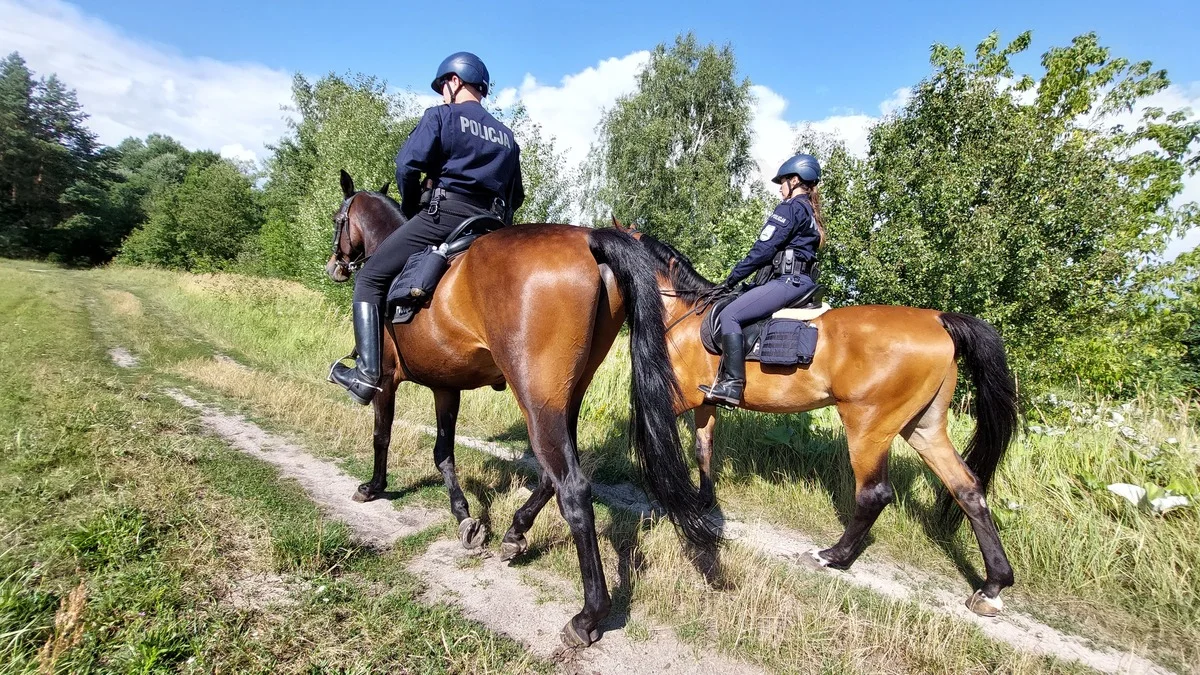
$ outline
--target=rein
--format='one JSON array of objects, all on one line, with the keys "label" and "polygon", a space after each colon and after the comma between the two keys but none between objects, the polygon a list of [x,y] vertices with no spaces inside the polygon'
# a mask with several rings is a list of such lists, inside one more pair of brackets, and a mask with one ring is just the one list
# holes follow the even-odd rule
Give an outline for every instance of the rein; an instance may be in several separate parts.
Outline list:
[{"label": "rein", "polygon": [[[719,286],[714,286],[713,288],[702,292],[698,295],[698,303],[678,318],[667,325],[664,332],[668,333],[678,325],[691,316],[697,316],[702,315],[719,300],[726,296],[729,293]],[[676,291],[667,291],[659,290],[660,296],[680,298],[684,296]]]},{"label": "rein", "polygon": [[367,259],[365,248],[354,260],[343,261],[340,249],[343,231],[349,239],[348,224],[349,218],[348,213],[353,200],[360,193],[356,192],[344,200],[334,219],[335,227],[332,243],[331,256],[335,258],[338,264],[346,268],[349,272],[353,273],[357,271]]}]

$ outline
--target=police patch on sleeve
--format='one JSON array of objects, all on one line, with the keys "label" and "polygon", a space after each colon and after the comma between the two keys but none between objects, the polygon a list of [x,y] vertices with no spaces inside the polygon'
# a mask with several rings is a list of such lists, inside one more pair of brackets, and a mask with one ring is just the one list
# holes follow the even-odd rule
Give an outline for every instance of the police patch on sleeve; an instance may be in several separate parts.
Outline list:
[{"label": "police patch on sleeve", "polygon": [[776,226],[772,224],[767,224],[762,230],[759,237],[759,241],[768,241],[774,234],[776,230]]}]

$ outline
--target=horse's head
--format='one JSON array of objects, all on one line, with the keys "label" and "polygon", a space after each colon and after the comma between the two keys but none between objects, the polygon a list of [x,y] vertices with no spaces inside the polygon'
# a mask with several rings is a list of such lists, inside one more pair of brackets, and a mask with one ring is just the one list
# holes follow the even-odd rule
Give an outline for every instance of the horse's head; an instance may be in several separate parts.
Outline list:
[{"label": "horse's head", "polygon": [[386,195],[390,182],[385,182],[378,192],[356,191],[353,178],[343,169],[340,175],[344,199],[334,218],[334,229],[331,254],[326,266],[326,273],[332,281],[339,283],[347,281],[381,242],[404,222],[397,203]]}]

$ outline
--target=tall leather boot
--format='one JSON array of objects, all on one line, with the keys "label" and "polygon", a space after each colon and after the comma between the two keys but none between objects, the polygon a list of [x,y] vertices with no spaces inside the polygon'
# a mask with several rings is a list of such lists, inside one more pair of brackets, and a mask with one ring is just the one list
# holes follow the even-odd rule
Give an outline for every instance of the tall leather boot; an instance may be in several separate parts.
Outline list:
[{"label": "tall leather boot", "polygon": [[352,399],[363,405],[369,405],[380,388],[377,386],[381,372],[381,333],[378,307],[374,303],[356,301],[353,305],[353,324],[358,357],[354,368],[348,367],[339,360],[333,363],[327,380],[336,383],[346,388]]},{"label": "tall leather boot", "polygon": [[737,407],[741,402],[745,381],[744,343],[742,334],[722,334],[721,338],[722,352],[715,381],[711,387],[700,386],[699,389],[706,394],[706,398],[712,402]]}]

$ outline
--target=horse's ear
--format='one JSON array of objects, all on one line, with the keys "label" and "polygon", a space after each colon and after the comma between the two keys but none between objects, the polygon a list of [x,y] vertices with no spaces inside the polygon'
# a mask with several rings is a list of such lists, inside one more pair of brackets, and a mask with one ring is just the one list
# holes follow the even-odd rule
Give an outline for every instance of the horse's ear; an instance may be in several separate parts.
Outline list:
[{"label": "horse's ear", "polygon": [[386,182],[382,185],[382,187],[377,191],[387,196],[391,181],[390,180]]},{"label": "horse's ear", "polygon": [[352,178],[343,168],[340,172],[340,179],[344,197],[348,199],[355,193],[355,186]]},{"label": "horse's ear", "polygon": [[615,216],[614,214],[610,213],[610,216],[613,227],[619,231],[626,232],[627,230],[622,224]]}]

